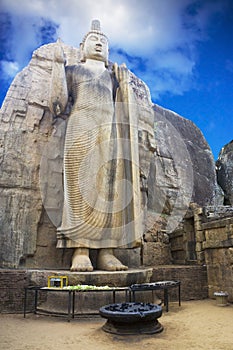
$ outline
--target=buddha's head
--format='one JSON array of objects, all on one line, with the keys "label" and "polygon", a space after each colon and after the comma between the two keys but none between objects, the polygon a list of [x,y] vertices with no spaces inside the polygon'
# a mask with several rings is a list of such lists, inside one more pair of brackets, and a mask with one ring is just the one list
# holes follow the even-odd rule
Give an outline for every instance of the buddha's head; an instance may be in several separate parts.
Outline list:
[{"label": "buddha's head", "polygon": [[100,28],[100,24],[99,20],[93,20],[91,26],[91,30],[87,33],[83,39],[82,43],[80,44],[81,54],[81,61],[84,62],[89,58],[92,59],[105,62],[105,65],[107,68],[108,64],[108,50],[109,52],[108,44],[108,40],[105,34],[102,33]]}]

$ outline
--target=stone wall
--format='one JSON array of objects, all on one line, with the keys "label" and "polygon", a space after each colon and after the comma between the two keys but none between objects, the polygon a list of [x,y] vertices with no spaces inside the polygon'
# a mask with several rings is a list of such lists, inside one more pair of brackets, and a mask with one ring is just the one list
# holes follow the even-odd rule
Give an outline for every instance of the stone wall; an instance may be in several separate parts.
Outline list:
[{"label": "stone wall", "polygon": [[[208,297],[207,273],[206,266],[189,266],[171,265],[169,266],[160,266],[153,268],[153,274],[151,278],[151,282],[166,280],[176,280],[181,281],[181,300],[197,300],[204,299]],[[177,289],[172,289],[170,294],[171,296],[171,300],[177,300]]]},{"label": "stone wall", "polygon": [[171,254],[172,258],[172,264],[196,264],[197,262],[196,245],[196,241],[194,223],[194,216],[192,210],[189,210],[184,219],[180,224],[170,235]]},{"label": "stone wall", "polygon": [[182,264],[206,266],[208,283],[208,296],[214,299],[214,292],[221,291],[226,291],[229,295],[229,301],[233,302],[233,207],[229,206],[210,206],[201,208],[193,204],[188,216],[182,222],[176,230],[170,235],[171,255],[173,264]]},{"label": "stone wall", "polygon": [[196,249],[199,260],[199,264],[206,264],[207,268],[209,298],[213,298],[214,292],[221,291],[226,291],[229,295],[229,301],[233,302],[233,207],[221,206],[223,207],[208,207],[196,210],[195,214],[196,236]]},{"label": "stone wall", "polygon": [[[24,288],[29,285],[29,278],[25,270],[10,270],[0,269],[0,301],[1,299],[0,308],[0,312],[2,313],[6,312],[11,313],[23,312],[24,300]],[[32,300],[30,303],[32,306]]]}]

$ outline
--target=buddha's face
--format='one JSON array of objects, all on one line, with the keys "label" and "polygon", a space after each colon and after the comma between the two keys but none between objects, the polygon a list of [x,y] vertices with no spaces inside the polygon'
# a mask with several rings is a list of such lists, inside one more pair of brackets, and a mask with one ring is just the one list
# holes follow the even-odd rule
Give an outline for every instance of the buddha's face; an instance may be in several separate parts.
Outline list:
[{"label": "buddha's face", "polygon": [[94,33],[90,33],[87,37],[84,43],[83,50],[83,52],[85,59],[93,59],[105,62],[107,62],[108,58],[108,42],[104,35]]}]

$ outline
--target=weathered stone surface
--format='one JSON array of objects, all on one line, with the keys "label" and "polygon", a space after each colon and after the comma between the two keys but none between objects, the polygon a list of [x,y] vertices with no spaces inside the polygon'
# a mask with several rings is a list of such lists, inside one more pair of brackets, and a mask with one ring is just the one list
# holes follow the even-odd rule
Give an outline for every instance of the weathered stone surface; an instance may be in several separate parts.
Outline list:
[{"label": "weathered stone surface", "polygon": [[233,301],[233,278],[232,274],[233,258],[233,214],[232,207],[227,207],[221,206],[216,208],[212,207],[207,207],[203,209],[202,217],[200,215],[203,239],[200,245],[202,250],[200,253],[204,253],[205,259],[205,263],[207,267],[208,281],[209,297],[213,298],[215,292],[222,291],[226,291],[229,295],[229,301]]},{"label": "weathered stone surface", "polygon": [[170,234],[170,238],[171,250],[172,260],[174,264],[197,264],[197,252],[201,249],[197,249],[197,245],[196,240],[194,228],[194,220],[193,216],[190,217],[186,215],[185,218],[174,231]]},{"label": "weathered stone surface", "polygon": [[[221,191],[217,185],[214,159],[209,146],[199,128],[191,121],[182,117],[171,111],[155,105],[155,110],[156,132],[158,149],[157,153],[156,167],[159,171],[156,172],[156,182],[157,186],[166,186],[171,198],[179,196],[183,199],[181,203],[194,202],[201,206],[214,204],[215,205],[222,204],[222,200]],[[161,180],[160,173],[162,167],[162,172],[165,176]]]},{"label": "weathered stone surface", "polygon": [[[50,198],[52,205],[43,195],[43,188],[44,180],[50,178],[50,186],[55,186],[62,174],[62,168],[57,172],[57,168],[53,166],[54,158],[60,159],[59,148],[53,149],[53,155],[47,153],[47,164],[50,163],[50,172],[46,174],[40,174],[41,162],[47,150],[46,146],[51,135],[61,132],[58,126],[53,124],[53,118],[48,109],[48,97],[50,86],[51,73],[54,44],[43,46],[34,52],[32,59],[28,66],[16,76],[8,92],[0,112],[0,122],[1,126],[0,139],[1,146],[0,161],[1,178],[0,183],[1,200],[0,207],[0,247],[1,266],[6,267],[17,267],[25,262],[25,258],[34,255],[38,247],[38,232],[42,230],[46,241],[42,244],[48,255],[49,247],[54,246],[54,241],[48,233],[50,223],[43,219],[43,199],[51,208],[51,213],[61,210],[61,186],[56,190],[58,194],[56,198]],[[52,266],[62,267],[61,253],[55,250],[53,264]],[[64,50],[73,50],[64,45]]]},{"label": "weathered stone surface", "polygon": [[223,147],[219,155],[218,159],[216,163],[217,171],[217,179],[219,184],[223,190],[224,192],[224,204],[229,205],[233,205],[233,140]]},{"label": "weathered stone surface", "polygon": [[[24,305],[24,288],[30,285],[30,280],[25,270],[9,269],[0,269],[0,297],[1,301],[0,306],[0,313],[16,313],[20,312],[22,313]],[[33,311],[33,305],[34,301],[30,296],[28,299],[28,308]]]},{"label": "weathered stone surface", "polygon": [[61,271],[53,270],[28,270],[28,274],[30,275],[30,280],[33,285],[40,285],[47,286],[48,278],[50,276],[60,276],[64,275],[68,277],[68,285],[76,285],[80,284],[102,286],[109,285],[107,286],[114,287],[129,286],[136,283],[148,283],[152,275],[152,268],[144,268],[142,269],[130,269],[127,271],[93,271],[92,273],[88,272],[80,272],[76,273],[68,270],[59,270]]},{"label": "weathered stone surface", "polygon": [[[159,215],[156,217],[156,221],[154,221],[154,217],[147,216],[147,226],[148,224],[147,230],[143,236],[144,240],[142,251],[142,262],[144,266],[153,266],[160,265],[171,264],[172,260],[171,253],[171,248],[170,243],[169,236],[166,232],[167,221],[165,216]],[[151,223],[152,220],[152,225]]]},{"label": "weathered stone surface", "polygon": [[160,242],[148,242],[144,244],[143,253],[143,262],[144,266],[151,266],[153,263],[153,266],[162,265],[166,265],[170,264],[172,260],[171,256],[170,245],[168,244],[164,244]]},{"label": "weathered stone surface", "polygon": [[[63,192],[62,183],[63,145],[66,128],[66,115],[55,121],[48,108],[49,104],[48,99],[50,90],[53,56],[56,43],[40,47],[33,55],[29,65],[16,76],[8,92],[0,112],[0,169],[1,173],[0,186],[1,197],[0,208],[0,259],[2,267],[21,267],[68,268],[72,251],[56,249],[56,227],[60,224],[63,201]],[[155,106],[155,134],[157,142],[157,147],[151,167],[149,183],[149,198],[148,203],[151,213],[156,212],[148,221],[148,231],[154,225],[161,213],[166,216],[165,230],[171,232],[182,219],[191,201],[196,201],[200,206],[207,202],[215,203],[216,183],[212,155],[203,136],[197,127],[191,122],[159,106]],[[72,64],[79,59],[79,50],[61,43],[66,56],[67,64]],[[132,85],[139,100],[144,98],[141,80],[132,75],[131,80]],[[135,266],[140,258],[140,254],[136,253],[134,259]]]},{"label": "weathered stone surface", "polygon": [[203,220],[206,221],[210,222],[209,221],[218,219],[229,218],[233,216],[233,206],[221,205],[217,206],[209,206],[202,208]]},{"label": "weathered stone surface", "polygon": [[[208,297],[207,273],[206,266],[201,266],[167,265],[168,266],[162,265],[164,266],[158,266],[153,268],[153,275],[150,282],[166,280],[167,281],[172,280],[176,280],[181,281],[181,300],[198,300],[203,299]],[[169,290],[169,299],[177,302],[177,288]],[[160,296],[159,291],[155,291],[157,295]],[[163,297],[161,294],[161,298]]]},{"label": "weathered stone surface", "polygon": [[[202,225],[204,233],[205,239],[205,240],[202,245],[203,249],[207,249],[212,248],[212,249],[233,247],[233,216],[226,218],[216,218],[216,220],[212,220],[204,223]],[[226,262],[229,260],[227,259],[224,261]]]}]

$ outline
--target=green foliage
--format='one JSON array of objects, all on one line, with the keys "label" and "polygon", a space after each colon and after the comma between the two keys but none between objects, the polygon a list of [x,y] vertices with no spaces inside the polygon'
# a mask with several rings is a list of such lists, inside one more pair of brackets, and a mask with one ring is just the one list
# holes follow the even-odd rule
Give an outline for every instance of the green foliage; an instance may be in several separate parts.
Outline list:
[{"label": "green foliage", "polygon": [[74,290],[93,290],[112,289],[111,287],[107,286],[103,286],[87,285],[82,285],[78,284],[80,285],[69,286],[63,287],[63,289]]}]

